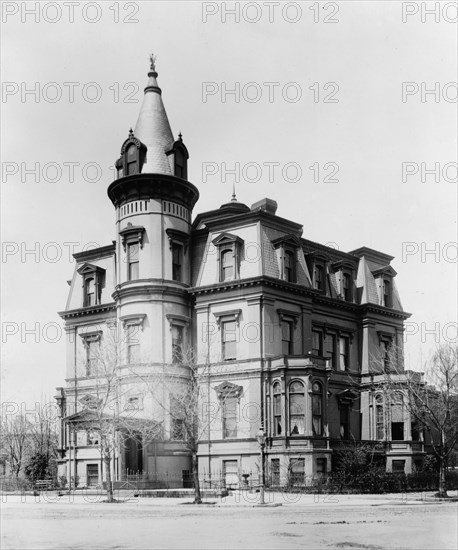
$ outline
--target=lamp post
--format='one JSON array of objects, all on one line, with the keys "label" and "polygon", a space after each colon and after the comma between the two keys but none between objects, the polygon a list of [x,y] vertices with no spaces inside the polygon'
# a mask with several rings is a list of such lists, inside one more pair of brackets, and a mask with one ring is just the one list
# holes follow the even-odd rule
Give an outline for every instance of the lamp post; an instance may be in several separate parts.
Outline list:
[{"label": "lamp post", "polygon": [[260,447],[261,471],[260,495],[260,503],[258,504],[265,505],[264,494],[264,449],[266,440],[266,436],[264,432],[263,426],[261,425],[256,435],[257,440]]}]

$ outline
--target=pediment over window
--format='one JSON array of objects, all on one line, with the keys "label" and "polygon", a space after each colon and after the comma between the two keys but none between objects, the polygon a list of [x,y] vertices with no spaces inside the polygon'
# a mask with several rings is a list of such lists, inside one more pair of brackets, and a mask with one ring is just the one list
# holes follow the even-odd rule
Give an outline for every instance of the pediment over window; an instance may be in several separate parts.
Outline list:
[{"label": "pediment over window", "polygon": [[280,319],[280,321],[291,321],[294,323],[294,327],[296,327],[298,323],[301,314],[297,312],[278,308],[276,311]]},{"label": "pediment over window", "polygon": [[77,269],[77,272],[82,275],[87,275],[96,273],[101,274],[105,273],[105,269],[102,268],[96,265],[88,263],[85,263]]},{"label": "pediment over window", "polygon": [[129,242],[138,242],[141,249],[143,246],[143,236],[146,229],[142,226],[134,226],[130,223],[128,223],[126,228],[119,231],[119,234],[122,238],[122,242],[124,250],[126,249],[126,244]]},{"label": "pediment over window", "polygon": [[191,318],[183,315],[177,314],[166,314],[166,317],[172,327],[173,324],[185,325],[186,326],[190,325],[191,321]]},{"label": "pediment over window", "polygon": [[241,244],[245,241],[239,237],[235,235],[228,233],[223,233],[216,238],[211,242],[216,246],[219,247],[226,244],[232,244],[234,243]]},{"label": "pediment over window", "polygon": [[386,342],[391,344],[394,338],[395,334],[390,332],[382,331],[377,331],[377,333],[379,341],[379,346],[382,342]]},{"label": "pediment over window", "polygon": [[98,409],[102,402],[102,399],[97,399],[94,395],[88,394],[85,395],[79,399],[79,403],[84,407],[82,408],[92,410]]},{"label": "pediment over window", "polygon": [[344,405],[352,405],[355,400],[359,397],[359,394],[355,392],[356,391],[349,389],[347,389],[342,391],[335,394],[338,402],[339,406]]},{"label": "pediment over window", "polygon": [[292,234],[288,234],[276,239],[272,241],[273,246],[276,248],[282,245],[284,246],[288,246],[294,248],[298,248],[302,245],[300,240],[296,235]]},{"label": "pediment over window", "polygon": [[345,270],[352,271],[356,269],[356,266],[352,263],[346,260],[341,260],[334,262],[331,264],[334,271],[341,270]]},{"label": "pediment over window", "polygon": [[187,249],[190,238],[190,235],[182,231],[174,229],[168,228],[166,231],[169,240],[169,244],[171,251],[174,243],[179,244],[183,246],[184,252],[186,254]]},{"label": "pediment over window", "polygon": [[225,399],[229,397],[240,397],[243,391],[243,387],[232,383],[227,381],[225,381],[220,384],[214,388],[217,393],[219,399]]},{"label": "pediment over window", "polygon": [[373,276],[375,277],[383,275],[385,275],[393,277],[397,275],[397,272],[390,266],[384,266],[382,267],[377,269],[373,271],[372,272]]},{"label": "pediment over window", "polygon": [[330,261],[330,256],[325,252],[320,250],[316,250],[316,251],[309,252],[305,254],[306,259],[312,261],[317,261],[326,262]]},{"label": "pediment over window", "polygon": [[129,315],[125,315],[120,317],[120,321],[122,322],[123,326],[124,330],[125,329],[130,326],[140,326],[143,331],[143,322],[146,316],[146,314],[131,314]]},{"label": "pediment over window", "polygon": [[237,310],[232,310],[220,312],[216,312],[212,314],[216,317],[217,324],[219,327],[222,319],[226,321],[234,321],[238,323],[239,321],[239,317],[241,313],[241,309],[235,309]]}]

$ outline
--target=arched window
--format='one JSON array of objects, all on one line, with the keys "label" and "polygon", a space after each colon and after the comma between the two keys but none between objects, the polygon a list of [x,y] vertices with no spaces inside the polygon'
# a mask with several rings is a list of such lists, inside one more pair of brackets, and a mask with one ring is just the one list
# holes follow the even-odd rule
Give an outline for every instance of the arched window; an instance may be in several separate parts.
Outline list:
[{"label": "arched window", "polygon": [[138,173],[137,164],[137,148],[135,144],[131,144],[128,148],[126,157],[127,161],[127,168],[126,175],[131,175],[137,173]]},{"label": "arched window", "polygon": [[384,410],[383,403],[383,395],[377,395],[375,399],[375,440],[384,440],[385,438]]},{"label": "arched window", "polygon": [[89,278],[85,280],[85,306],[91,306],[95,305],[95,282],[94,278]]},{"label": "arched window", "polygon": [[221,276],[222,281],[232,280],[234,277],[234,251],[231,249],[226,249],[221,252],[221,272],[222,278]]},{"label": "arched window", "polygon": [[319,436],[323,435],[323,406],[322,387],[320,383],[316,382],[312,384],[312,420],[313,434]]},{"label": "arched window", "polygon": [[305,392],[304,385],[298,381],[293,381],[289,387],[289,419],[290,435],[303,435],[305,432]]},{"label": "arched window", "polygon": [[273,387],[273,435],[278,436],[282,434],[282,415],[281,392],[281,386],[280,382],[276,382]]}]

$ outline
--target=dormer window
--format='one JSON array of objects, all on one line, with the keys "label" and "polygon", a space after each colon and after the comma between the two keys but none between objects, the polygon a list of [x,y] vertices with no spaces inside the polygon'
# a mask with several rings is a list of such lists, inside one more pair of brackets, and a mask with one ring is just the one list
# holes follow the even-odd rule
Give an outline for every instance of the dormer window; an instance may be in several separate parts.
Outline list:
[{"label": "dormer window", "polygon": [[324,266],[320,264],[314,266],[314,288],[318,290],[323,291],[324,289]]},{"label": "dormer window", "polygon": [[232,249],[226,249],[221,251],[221,280],[223,281],[232,280],[234,277],[235,268],[234,263],[234,254]]},{"label": "dormer window", "polygon": [[241,249],[244,241],[239,237],[226,233],[224,233],[212,241],[217,248],[218,252],[219,272],[219,281],[221,282],[230,281],[239,278],[240,261]]},{"label": "dormer window", "polygon": [[342,294],[345,301],[352,301],[352,294],[351,289],[352,291],[351,282],[351,275],[348,273],[344,273],[342,279]]},{"label": "dormer window", "polygon": [[296,269],[297,265],[297,252],[300,246],[300,240],[294,235],[287,235],[273,241],[272,243],[276,250],[280,269],[280,278],[288,282],[297,283],[297,274]]},{"label": "dormer window", "polygon": [[95,291],[95,284],[94,277],[93,279],[92,277],[85,280],[85,306],[89,307],[95,305],[95,300],[96,296]]},{"label": "dormer window", "polygon": [[385,278],[383,280],[383,305],[386,307],[392,307],[392,297],[391,286],[391,282],[389,279]]},{"label": "dormer window", "polygon": [[105,279],[105,270],[93,264],[86,263],[78,269],[78,273],[83,276],[83,307],[92,307],[101,303],[101,294]]},{"label": "dormer window", "polygon": [[283,267],[284,275],[284,279],[289,282],[295,282],[295,253],[290,250],[286,250],[284,253],[284,263]]},{"label": "dormer window", "polygon": [[345,260],[340,260],[332,264],[332,267],[336,276],[337,290],[342,299],[348,302],[354,302],[354,282],[355,266]]},{"label": "dormer window", "polygon": [[187,161],[189,158],[189,154],[186,147],[183,142],[181,132],[179,135],[179,139],[173,143],[171,150],[166,153],[170,157],[171,161],[171,168],[173,169],[173,173],[176,177],[187,180]]},{"label": "dormer window", "polygon": [[390,266],[385,266],[372,272],[375,279],[378,290],[379,296],[379,304],[385,307],[389,308],[393,308],[393,278],[397,274],[395,270]]},{"label": "dormer window", "polygon": [[141,173],[142,167],[146,159],[146,155],[147,147],[135,137],[132,129],[130,129],[128,139],[123,144],[121,150],[121,156],[116,162],[115,166],[116,166],[118,178]]},{"label": "dormer window", "polygon": [[127,159],[126,168],[127,166],[126,175],[132,175],[139,172],[138,171],[139,168],[137,160],[137,149],[135,145],[131,144],[127,149],[127,153],[126,155]]}]

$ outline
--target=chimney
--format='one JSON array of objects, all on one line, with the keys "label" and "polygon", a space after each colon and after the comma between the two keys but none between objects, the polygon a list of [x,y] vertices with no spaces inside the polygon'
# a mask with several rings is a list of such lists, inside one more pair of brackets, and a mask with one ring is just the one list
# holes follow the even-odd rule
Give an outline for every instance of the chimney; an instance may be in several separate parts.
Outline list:
[{"label": "chimney", "polygon": [[276,201],[268,198],[264,198],[252,204],[251,209],[252,211],[261,210],[273,215],[275,215],[278,205]]}]

